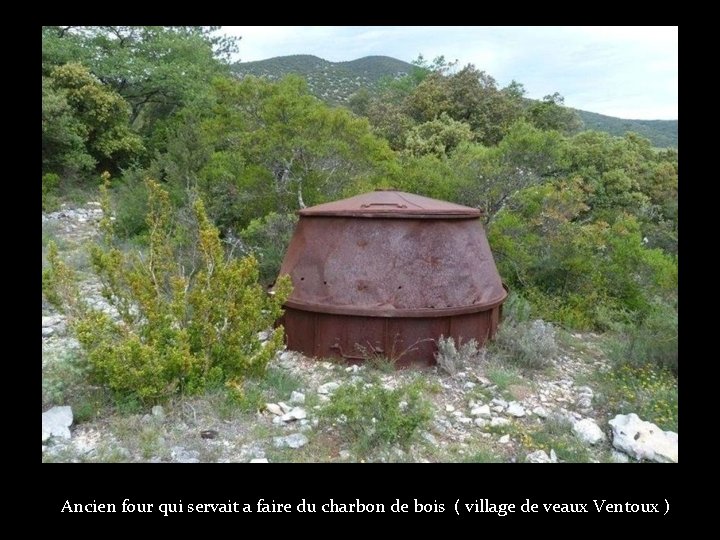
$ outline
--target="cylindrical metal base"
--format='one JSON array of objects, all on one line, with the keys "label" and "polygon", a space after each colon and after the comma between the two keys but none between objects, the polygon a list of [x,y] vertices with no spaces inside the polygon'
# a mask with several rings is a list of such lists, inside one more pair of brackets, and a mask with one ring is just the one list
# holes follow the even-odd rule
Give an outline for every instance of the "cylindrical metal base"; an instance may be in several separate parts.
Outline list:
[{"label": "cylindrical metal base", "polygon": [[434,354],[437,350],[437,339],[442,336],[454,338],[456,343],[464,343],[474,338],[480,346],[494,335],[498,327],[501,307],[497,306],[491,309],[472,313],[440,317],[376,317],[330,314],[307,311],[286,307],[285,314],[280,322],[284,325],[288,348],[302,353],[309,357],[324,358],[333,357],[342,358],[352,363],[360,363],[375,356],[381,356],[393,361],[398,369],[414,365],[426,366],[435,364]]}]

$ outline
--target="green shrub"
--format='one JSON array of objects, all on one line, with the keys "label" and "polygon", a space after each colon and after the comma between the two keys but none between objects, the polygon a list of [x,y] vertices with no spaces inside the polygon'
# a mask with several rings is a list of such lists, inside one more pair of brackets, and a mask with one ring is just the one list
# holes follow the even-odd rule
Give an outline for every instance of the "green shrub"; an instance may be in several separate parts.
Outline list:
[{"label": "green shrub", "polygon": [[115,230],[119,237],[131,238],[147,232],[148,193],[138,171],[131,170],[124,174],[122,182],[117,186],[115,195],[116,207],[116,217]]},{"label": "green shrub", "polygon": [[59,175],[52,173],[47,173],[42,176],[42,207],[43,211],[50,211],[54,209],[57,204],[57,192],[59,184]]},{"label": "green shrub", "polygon": [[293,214],[278,214],[273,212],[262,218],[252,220],[246,228],[241,231],[240,236],[259,261],[260,277],[263,282],[268,284],[274,282],[277,277],[286,251],[289,244],[297,222],[297,217]]},{"label": "green shrub", "polygon": [[289,278],[279,279],[275,294],[267,294],[259,283],[257,261],[252,257],[237,259],[226,257],[217,230],[208,220],[201,200],[195,202],[195,246],[198,257],[195,270],[188,271],[176,261],[173,239],[176,233],[169,196],[155,181],[147,180],[149,245],[147,253],[127,255],[112,245],[113,222],[110,216],[106,177],[103,200],[105,214],[100,227],[105,233],[105,246],[93,246],[91,255],[94,269],[103,286],[103,296],[117,310],[118,320],[88,306],[73,283],[73,272],[59,259],[56,248],[51,244],[48,255],[50,266],[43,276],[43,289],[48,300],[60,305],[67,311],[71,325],[90,362],[93,377],[111,389],[119,399],[136,399],[142,402],[160,400],[177,393],[195,393],[222,382],[235,384],[244,377],[262,374],[268,362],[283,344],[283,328],[277,327],[266,344],[259,341],[257,333],[270,327],[282,313],[281,306],[290,291]]},{"label": "green shrub", "polygon": [[677,374],[678,370],[678,320],[677,311],[673,308],[664,304],[656,304],[649,314],[636,324],[626,324],[616,328],[618,335],[616,339],[610,342],[608,353],[611,360],[618,366],[627,365],[638,367],[649,365],[669,370]]},{"label": "green shrub", "polygon": [[340,430],[355,446],[358,454],[365,454],[374,448],[396,444],[406,446],[413,441],[419,430],[425,427],[431,418],[430,406],[422,396],[422,385],[419,381],[390,390],[378,385],[370,385],[359,381],[354,384],[342,386],[336,390],[328,405],[321,409],[320,415],[324,422],[336,424]]},{"label": "green shrub", "polygon": [[494,347],[502,357],[511,363],[525,368],[538,369],[546,367],[558,352],[558,348],[555,337],[555,329],[552,324],[541,320],[518,322],[506,320],[501,326],[496,336]]},{"label": "green shrub", "polygon": [[597,397],[600,406],[606,409],[609,417],[619,414],[635,413],[642,419],[654,423],[664,430],[678,431],[678,403],[677,380],[671,372],[650,365],[636,366],[625,364],[597,375],[601,393]]},{"label": "green shrub", "polygon": [[471,364],[477,364],[484,361],[486,350],[478,347],[477,341],[472,339],[464,343],[460,343],[456,346],[454,339],[451,337],[445,338],[441,335],[437,342],[437,346],[438,350],[435,354],[435,359],[439,367],[451,376],[455,376],[458,371]]}]

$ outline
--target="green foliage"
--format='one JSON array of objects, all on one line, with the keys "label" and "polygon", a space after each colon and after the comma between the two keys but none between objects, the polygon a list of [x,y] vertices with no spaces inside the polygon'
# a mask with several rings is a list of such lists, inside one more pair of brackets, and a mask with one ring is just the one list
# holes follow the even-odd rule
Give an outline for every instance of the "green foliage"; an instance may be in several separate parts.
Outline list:
[{"label": "green foliage", "polygon": [[[510,196],[490,224],[489,238],[502,275],[513,289],[521,290],[542,318],[559,322],[574,328],[603,327],[608,309],[616,319],[625,312],[648,313],[656,297],[671,303],[677,294],[677,260],[671,253],[649,246],[642,232],[662,222],[661,214],[646,211],[665,196],[673,199],[677,176],[671,176],[668,166],[651,151],[647,142],[631,136],[619,139],[596,133],[582,133],[559,147],[552,168],[557,179],[522,189]],[[664,196],[650,195],[659,184]],[[665,175],[660,182],[654,183],[659,168]]]},{"label": "green foliage", "polygon": [[76,63],[69,63],[52,69],[44,85],[43,116],[43,162],[46,169],[60,167],[76,172],[88,169],[96,163],[105,168],[120,165],[142,149],[141,139],[130,130],[128,123],[129,109],[125,100],[111,89],[104,85],[83,66]]},{"label": "green foliage", "polygon": [[447,113],[453,120],[469,123],[477,141],[489,145],[497,144],[502,138],[509,127],[520,117],[522,110],[522,96],[516,85],[505,89],[498,89],[496,81],[484,71],[480,71],[470,64],[456,73],[444,75],[439,72],[433,72],[422,81],[408,99],[406,106],[409,116],[419,122],[426,122],[438,117],[443,112]]},{"label": "green foliage", "polygon": [[174,223],[168,194],[155,182],[147,180],[148,198],[149,250],[144,257],[138,254],[127,255],[111,245],[112,222],[110,217],[107,194],[104,198],[105,216],[100,226],[106,234],[106,247],[94,246],[92,253],[93,267],[103,285],[103,295],[117,311],[120,320],[115,320],[105,313],[89,308],[73,287],[73,276],[51,247],[49,256],[50,268],[44,276],[44,290],[47,298],[68,308],[73,329],[93,368],[93,376],[120,396],[131,396],[143,401],[163,399],[176,393],[195,393],[221,381],[232,381],[263,373],[268,362],[282,345],[283,328],[276,328],[267,344],[260,343],[257,333],[270,327],[281,314],[281,307],[291,288],[287,278],[280,279],[274,295],[267,295],[259,284],[257,263],[254,258],[232,259],[225,256],[217,231],[208,220],[202,202],[198,199],[194,205],[196,225],[196,271],[192,274],[176,263],[173,248]]},{"label": "green foliage", "polygon": [[650,141],[653,146],[657,148],[678,147],[678,120],[638,120],[618,118],[582,110],[576,110],[585,128],[584,129],[605,132],[611,135],[621,137],[630,132],[636,133]]},{"label": "green foliage", "polygon": [[557,91],[554,94],[545,96],[542,101],[534,101],[527,109],[525,115],[529,122],[539,129],[544,130],[554,130],[566,133],[572,133],[578,131],[582,126],[582,121],[576,111],[564,106],[564,99]]},{"label": "green foliage", "polygon": [[491,222],[512,196],[524,188],[541,183],[556,177],[563,166],[563,159],[562,155],[564,142],[558,133],[542,131],[522,121],[518,121],[509,128],[507,134],[497,146],[493,147],[466,144],[457,148],[448,164],[456,179],[455,198],[467,205],[481,208],[484,212],[486,221]]},{"label": "green foliage", "polygon": [[298,217],[293,214],[279,214],[272,212],[261,219],[252,220],[246,228],[241,231],[240,235],[242,239],[259,262],[260,274],[261,281],[268,284],[273,283],[278,276],[281,264],[295,228]]},{"label": "green foliage", "polygon": [[388,80],[392,81],[415,72],[414,66],[400,60],[384,56],[370,56],[347,62],[330,62],[311,55],[290,55],[260,61],[237,63],[232,66],[234,72],[245,76],[250,75],[276,81],[292,73],[301,74],[305,78],[312,93],[330,104],[346,103],[352,95],[360,90],[369,88],[374,90],[380,87]]},{"label": "green foliage", "polygon": [[244,228],[250,221],[273,211],[283,214],[294,209],[331,200],[343,195],[358,181],[371,181],[382,176],[392,158],[387,144],[373,136],[366,121],[357,118],[344,109],[331,109],[309,95],[303,81],[295,77],[288,77],[276,85],[251,77],[247,77],[241,81],[216,80],[216,100],[213,115],[202,122],[202,135],[210,148],[210,158],[197,173],[198,185],[210,202],[209,211],[221,228]]},{"label": "green foliage", "polygon": [[533,450],[543,450],[549,454],[553,449],[561,462],[578,463],[588,462],[589,455],[587,447],[576,437],[572,431],[572,425],[568,420],[551,417],[545,420],[540,428],[530,431],[524,439],[524,445]]},{"label": "green foliage", "polygon": [[472,130],[468,124],[451,119],[444,111],[438,118],[416,126],[409,131],[405,145],[406,150],[410,155],[417,156],[429,154],[439,157],[446,157],[459,145],[463,142],[470,142],[473,138]]},{"label": "green foliage", "polygon": [[422,396],[423,388],[420,380],[389,391],[381,386],[366,384],[360,381],[354,384],[343,385],[335,391],[329,403],[320,412],[321,419],[326,423],[335,423],[340,431],[355,445],[358,454],[364,455],[377,448],[398,444],[406,447],[414,440],[420,430],[424,429],[432,417],[429,405]]},{"label": "green foliage", "polygon": [[121,182],[115,188],[115,209],[116,219],[114,227],[116,233],[119,237],[128,238],[138,237],[147,231],[148,192],[142,177],[143,171],[135,169],[130,169],[124,172]]},{"label": "green foliage", "polygon": [[555,337],[555,329],[552,324],[539,320],[519,322],[507,320],[500,327],[493,345],[494,350],[507,362],[524,368],[539,369],[547,367],[558,352],[558,348]]},{"label": "green foliage", "polygon": [[612,325],[615,335],[608,348],[608,355],[616,366],[629,366],[634,368],[653,367],[671,371],[677,375],[678,371],[678,315],[676,309],[669,305],[657,302],[653,304],[649,311],[641,316],[636,315],[627,322],[623,323],[616,323]]},{"label": "green foliage", "polygon": [[59,175],[52,173],[47,173],[42,176],[42,207],[43,211],[49,211],[53,209],[56,203],[57,191],[59,184]]},{"label": "green foliage", "polygon": [[488,378],[501,392],[505,392],[513,385],[521,384],[523,380],[517,368],[511,365],[503,365],[499,363],[492,363],[488,365],[486,372]]},{"label": "green foliage", "polygon": [[636,366],[625,364],[621,364],[610,370],[599,373],[597,377],[601,392],[597,397],[600,406],[606,409],[609,417],[619,414],[635,413],[642,419],[654,423],[664,430],[678,431],[678,399],[677,378],[670,372],[650,365]]},{"label": "green foliage", "polygon": [[[310,90],[315,96],[332,105],[346,104],[357,114],[368,116],[375,127],[379,127],[383,118],[381,114],[372,115],[369,108],[376,102],[387,102],[388,95],[407,96],[429,75],[434,72],[446,75],[457,66],[441,56],[429,63],[421,54],[411,65],[393,58],[377,56],[364,57],[354,61],[334,63],[310,55],[293,55],[252,62],[235,64],[232,69],[241,75],[253,75],[275,81],[291,73],[298,74],[307,80]],[[623,136],[629,132],[635,132],[648,139],[658,148],[678,147],[678,120],[635,120],[612,117],[592,112],[562,107],[559,102],[560,96],[556,93],[538,101],[525,99],[526,109],[535,110],[539,126],[560,129],[567,125],[571,132],[573,125],[577,124],[591,130],[603,131],[615,136]],[[383,127],[377,131],[389,141],[393,149],[401,149],[404,139],[391,136],[392,128],[391,122],[383,122]],[[521,85],[513,81],[506,89],[506,93],[523,96],[524,92]],[[550,99],[558,106],[554,107],[545,105]]]},{"label": "green foliage", "polygon": [[90,170],[95,166],[95,161],[89,153],[86,147],[86,135],[87,129],[79,119],[75,117],[74,112],[67,99],[67,92],[55,85],[53,80],[48,77],[43,76],[42,81],[42,161],[43,171],[60,171],[68,175]]},{"label": "green foliage", "polygon": [[136,129],[149,133],[159,118],[188,103],[207,88],[207,83],[215,74],[227,72],[227,61],[231,52],[235,52],[237,39],[219,35],[215,32],[219,27],[185,26],[84,26],[80,27],[43,27],[42,35],[43,72],[50,71],[53,67],[71,62],[81,62],[98,79],[118,93],[130,104],[131,122]]}]

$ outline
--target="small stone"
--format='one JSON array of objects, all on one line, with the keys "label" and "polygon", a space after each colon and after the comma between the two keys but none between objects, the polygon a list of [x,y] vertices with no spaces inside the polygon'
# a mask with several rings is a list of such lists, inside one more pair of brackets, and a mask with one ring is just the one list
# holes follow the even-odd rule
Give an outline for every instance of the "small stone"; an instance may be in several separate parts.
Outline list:
[{"label": "small stone", "polygon": [[356,365],[358,364],[354,364],[349,366],[345,369],[346,372],[351,373],[356,373],[360,370],[360,366]]},{"label": "small stone", "polygon": [[42,330],[42,337],[49,337],[54,334],[55,330],[51,327],[43,327]]},{"label": "small stone", "polygon": [[464,389],[468,390],[472,390],[476,385],[476,384],[470,381],[467,381],[463,386]]},{"label": "small stone", "polygon": [[42,319],[42,326],[43,328],[50,327],[57,325],[61,322],[62,322],[62,318],[58,316],[43,316]]},{"label": "small stone", "polygon": [[51,437],[57,437],[67,439],[71,439],[71,434],[69,428],[73,422],[73,414],[70,406],[55,406],[42,414],[42,442],[46,442]]},{"label": "small stone", "polygon": [[307,416],[306,410],[300,407],[296,407],[291,410],[282,416],[281,419],[284,422],[288,422],[292,421],[305,419]]},{"label": "small stone", "polygon": [[488,379],[482,376],[478,376],[477,379],[478,382],[483,386],[489,386],[491,383],[492,382]]},{"label": "small stone", "polygon": [[582,386],[577,388],[577,390],[579,394],[586,394],[590,396],[594,396],[594,392],[593,389],[588,386]]},{"label": "small stone", "polygon": [[265,409],[274,415],[282,415],[285,413],[284,412],[281,407],[277,404],[273,403],[266,403],[265,405]]},{"label": "small stone", "polygon": [[496,405],[501,406],[504,408],[505,408],[508,406],[508,402],[504,400],[497,398],[493,398],[492,401],[492,403]]},{"label": "small stone", "polygon": [[471,411],[471,415],[475,417],[488,418],[492,417],[489,405],[483,405],[473,408]]},{"label": "small stone", "polygon": [[268,459],[266,458],[254,458],[250,460],[249,463],[269,463]]},{"label": "small stone", "polygon": [[283,402],[278,402],[278,406],[280,407],[283,412],[283,413],[287,413],[291,411],[292,409],[293,408],[289,405]]},{"label": "small stone", "polygon": [[165,413],[163,407],[159,405],[157,405],[152,407],[151,412],[154,417],[161,419],[165,418]]},{"label": "small stone", "polygon": [[583,442],[587,444],[594,445],[606,439],[605,435],[594,420],[587,418],[585,419],[579,420],[573,424],[573,431],[578,438]]},{"label": "small stone", "polygon": [[282,437],[274,437],[273,442],[274,446],[278,448],[287,447],[295,449],[299,448],[305,445],[309,442],[308,437],[301,433],[295,433]]},{"label": "small stone", "polygon": [[451,414],[455,417],[458,418],[464,416],[463,412],[458,410],[454,410]]},{"label": "small stone", "polygon": [[198,452],[191,450],[187,450],[182,447],[176,446],[171,449],[171,455],[175,462],[182,463],[199,463]]},{"label": "small stone", "polygon": [[340,459],[345,460],[349,459],[351,456],[351,452],[345,449],[343,449],[339,451],[339,455]]},{"label": "small stone", "polygon": [[548,414],[547,410],[541,406],[537,406],[539,407],[535,407],[532,411],[532,413],[541,418],[547,418]]},{"label": "small stone", "polygon": [[289,400],[291,404],[304,404],[305,402],[305,394],[297,391],[292,391],[291,395]]},{"label": "small stone", "polygon": [[445,411],[447,412],[451,412],[451,413],[455,411],[455,407],[449,404],[448,403],[445,407]]},{"label": "small stone", "polygon": [[625,454],[616,450],[612,450],[610,458],[613,463],[629,463],[629,457]]},{"label": "small stone", "polygon": [[282,362],[288,362],[292,360],[293,356],[291,351],[285,351],[280,354],[279,359]]},{"label": "small stone", "polygon": [[458,417],[458,422],[460,422],[462,424],[468,424],[472,422],[472,419],[464,416],[460,416],[462,417]]},{"label": "small stone", "polygon": [[500,405],[495,405],[497,406],[492,407],[492,410],[497,413],[501,413],[504,412],[505,408],[504,407]]},{"label": "small stone", "polygon": [[325,395],[331,394],[333,392],[340,386],[340,383],[332,381],[319,386],[317,390],[318,394]]},{"label": "small stone", "polygon": [[587,395],[582,395],[578,398],[577,403],[578,407],[582,409],[590,409],[592,405],[592,397]]},{"label": "small stone", "polygon": [[474,423],[477,427],[482,428],[486,427],[488,423],[488,421],[482,418],[476,418],[474,421]]},{"label": "small stone", "polygon": [[558,462],[558,458],[556,453],[553,448],[552,450],[551,448],[550,454],[550,458],[552,463],[556,463]]},{"label": "small stone", "polygon": [[496,417],[491,419],[490,426],[493,427],[498,427],[505,426],[510,424],[510,420],[509,420],[505,418]]},{"label": "small stone", "polygon": [[437,446],[438,442],[436,438],[429,432],[425,431],[421,432],[421,437],[428,443],[434,446]]},{"label": "small stone", "polygon": [[506,413],[510,415],[516,417],[523,417],[526,413],[524,408],[518,403],[513,401],[508,405]]},{"label": "small stone", "polygon": [[499,439],[499,443],[502,444],[506,444],[510,442],[510,435],[507,434],[502,436]]},{"label": "small stone", "polygon": [[259,341],[263,342],[268,340],[270,336],[270,333],[266,331],[261,331],[257,333],[257,337]]},{"label": "small stone", "polygon": [[538,450],[527,455],[525,461],[528,463],[553,463],[552,458],[548,456],[546,452],[542,450]]}]

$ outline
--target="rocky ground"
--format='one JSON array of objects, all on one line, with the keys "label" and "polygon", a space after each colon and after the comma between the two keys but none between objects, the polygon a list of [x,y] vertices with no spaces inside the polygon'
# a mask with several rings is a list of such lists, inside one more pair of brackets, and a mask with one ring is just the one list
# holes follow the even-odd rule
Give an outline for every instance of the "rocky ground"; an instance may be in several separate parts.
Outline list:
[{"label": "rocky ground", "polygon": [[[43,301],[42,313],[43,375],[43,462],[121,461],[126,462],[240,462],[321,461],[432,462],[457,461],[553,463],[574,461],[621,462],[644,460],[677,461],[677,435],[660,429],[632,415],[612,415],[602,409],[592,375],[608,367],[596,335],[564,334],[558,338],[559,351],[543,370],[521,371],[488,355],[465,365],[452,376],[437,367],[423,371],[388,372],[385,366],[350,366],[311,359],[290,351],[283,352],[269,365],[267,377],[250,388],[251,395],[242,403],[230,402],[222,391],[199,398],[184,398],[146,410],[110,403],[102,389],[85,386],[77,359],[80,354],[77,342],[68,334],[64,317]],[[420,382],[432,410],[431,419],[420,427],[418,437],[409,445],[390,444],[363,452],[339,428],[343,419],[328,420],[321,413],[339,387],[357,382],[389,389]],[[98,283],[91,278],[85,246],[96,234],[101,212],[97,202],[81,207],[43,215],[43,256],[50,238],[59,245],[63,257],[81,271],[83,292],[96,308],[113,311],[100,296]]]}]

